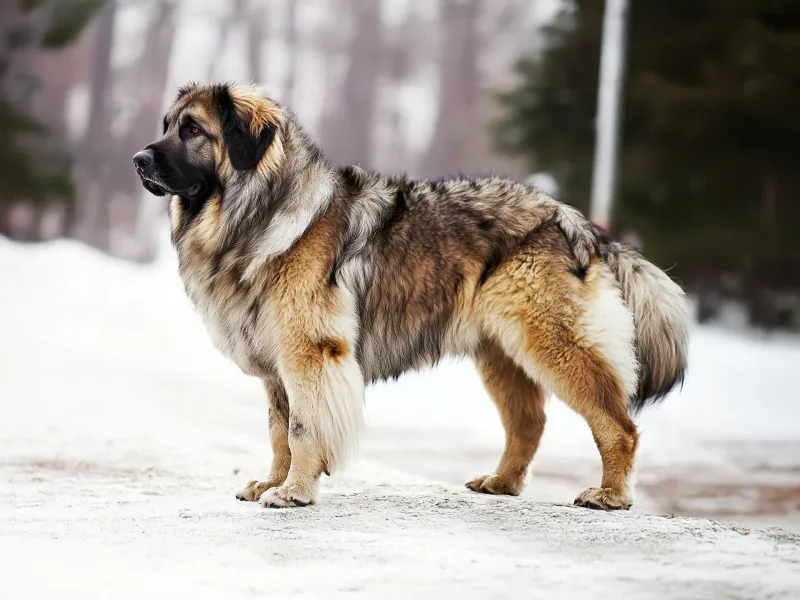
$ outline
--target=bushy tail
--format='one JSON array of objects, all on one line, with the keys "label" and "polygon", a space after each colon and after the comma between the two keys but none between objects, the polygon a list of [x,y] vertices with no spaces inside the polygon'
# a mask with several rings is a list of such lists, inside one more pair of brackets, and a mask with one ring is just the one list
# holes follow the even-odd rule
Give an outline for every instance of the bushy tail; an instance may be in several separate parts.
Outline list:
[{"label": "bushy tail", "polygon": [[607,261],[615,272],[626,304],[633,313],[635,321],[636,351],[639,368],[638,387],[636,393],[630,398],[629,411],[636,415],[646,404],[656,403],[678,384],[683,382],[687,365],[689,316],[685,293],[665,272],[648,261],[634,249],[623,244],[611,242]]}]

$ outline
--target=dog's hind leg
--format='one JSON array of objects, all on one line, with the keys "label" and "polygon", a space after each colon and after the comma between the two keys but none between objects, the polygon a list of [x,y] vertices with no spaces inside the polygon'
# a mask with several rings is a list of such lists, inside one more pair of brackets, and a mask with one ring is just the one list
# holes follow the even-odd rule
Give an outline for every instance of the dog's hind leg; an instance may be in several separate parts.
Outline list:
[{"label": "dog's hind leg", "polygon": [[563,239],[544,229],[527,247],[508,259],[485,284],[480,304],[485,320],[485,327],[502,349],[533,380],[545,386],[587,420],[601,456],[603,469],[601,487],[586,489],[574,502],[581,506],[604,509],[628,509],[632,503],[630,481],[638,439],[636,426],[627,414],[628,396],[635,391],[637,383],[633,316],[624,304],[619,291],[608,268],[596,260],[582,276],[570,271]]},{"label": "dog's hind leg", "polygon": [[289,405],[286,391],[278,376],[267,379],[263,381],[269,402],[269,428],[270,438],[273,455],[269,476],[265,481],[251,480],[236,496],[239,500],[248,501],[258,501],[261,495],[268,489],[282,485],[286,479],[290,468],[291,460],[291,454],[289,446]]},{"label": "dog's hind leg", "polygon": [[465,485],[474,491],[492,494],[518,495],[523,488],[527,469],[538,447],[545,424],[545,414],[544,410],[545,394],[543,388],[534,382],[494,344],[485,344],[477,354],[476,365],[486,388],[498,409],[505,432],[505,447],[495,474],[477,477]]},{"label": "dog's hind leg", "polygon": [[[627,395],[618,372],[597,349],[558,341],[558,329],[548,330],[545,323],[539,322],[534,326],[518,321],[521,330],[527,327],[528,331],[515,358],[531,378],[544,382],[566,403],[587,421],[602,459],[603,471],[600,488],[589,488],[576,497],[575,504],[591,508],[606,509],[628,509],[633,502],[629,482],[638,441],[636,426],[627,414]],[[503,343],[509,353],[516,344],[514,340],[506,338]]]},{"label": "dog's hind leg", "polygon": [[[605,375],[586,375],[587,380],[579,385],[580,389],[565,393],[564,397],[567,404],[584,417],[589,425],[601,456],[603,469],[600,487],[591,487],[581,492],[575,500],[573,504],[596,509],[629,509],[633,501],[630,479],[634,466],[634,457],[638,442],[638,435],[635,424],[628,416],[625,410],[627,398],[613,379]],[[591,397],[581,393],[585,385],[594,386],[596,391]],[[602,370],[602,365],[594,367]]]}]

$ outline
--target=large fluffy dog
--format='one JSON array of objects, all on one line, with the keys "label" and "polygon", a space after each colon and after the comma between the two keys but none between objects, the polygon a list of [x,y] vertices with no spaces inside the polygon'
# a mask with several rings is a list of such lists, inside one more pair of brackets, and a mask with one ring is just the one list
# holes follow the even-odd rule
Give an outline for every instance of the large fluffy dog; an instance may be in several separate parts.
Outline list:
[{"label": "large fluffy dog", "polygon": [[382,177],[354,167],[333,168],[299,126],[291,112],[268,98],[258,86],[188,85],[164,118],[164,137],[133,157],[144,186],[155,195],[170,195],[171,231],[187,293],[204,319],[216,345],[246,373],[262,379],[270,401],[270,434],[274,457],[268,478],[248,483],[237,497],[274,507],[302,506],[315,502],[319,476],[341,466],[357,443],[362,423],[365,384],[438,362],[445,355],[472,356],[498,409],[506,432],[506,445],[496,473],[469,481],[469,489],[494,494],[519,494],[545,424],[545,392],[553,391],[588,421],[603,460],[602,485],[582,491],[575,504],[602,509],[627,509],[633,500],[628,486],[639,436],[629,413],[666,394],[684,375],[687,350],[685,294],[670,278],[634,251],[604,237],[576,211],[527,186],[496,178],[423,181]]}]

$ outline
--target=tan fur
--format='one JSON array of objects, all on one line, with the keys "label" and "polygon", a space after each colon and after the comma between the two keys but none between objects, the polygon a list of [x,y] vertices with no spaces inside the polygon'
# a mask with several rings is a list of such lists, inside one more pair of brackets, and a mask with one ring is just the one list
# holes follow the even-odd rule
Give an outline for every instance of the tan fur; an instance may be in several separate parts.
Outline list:
[{"label": "tan fur", "polygon": [[523,489],[528,467],[538,447],[544,428],[546,419],[544,409],[545,393],[542,387],[534,382],[494,344],[487,343],[476,358],[476,364],[487,390],[498,409],[506,435],[505,447],[495,474],[479,477],[467,483],[467,487],[475,491],[494,494],[518,495]]},{"label": "tan fur", "polygon": [[181,227],[182,219],[182,212],[180,209],[181,200],[179,196],[173,195],[170,200],[169,210],[170,218],[170,233],[173,238],[176,236]]},{"label": "tan fur", "polygon": [[270,378],[263,381],[270,405],[269,431],[273,455],[272,464],[268,478],[264,481],[252,480],[237,494],[237,499],[249,501],[258,501],[262,494],[271,488],[278,487],[284,483],[288,475],[292,459],[289,443],[289,407],[286,392],[278,378]]},{"label": "tan fur", "polygon": [[627,414],[627,396],[617,373],[593,344],[583,336],[578,324],[587,302],[591,303],[603,265],[595,261],[589,270],[585,284],[576,281],[567,271],[562,247],[564,240],[555,230],[542,230],[530,245],[509,259],[487,283],[481,303],[487,327],[496,337],[503,351],[522,368],[530,378],[545,385],[585,418],[591,429],[603,461],[603,476],[601,486],[614,502],[595,499],[600,508],[627,508],[631,503],[628,482],[638,438],[635,426]]},{"label": "tan fur", "polygon": [[[237,108],[243,117],[250,122],[250,131],[254,136],[258,136],[263,128],[268,125],[281,126],[283,119],[281,108],[276,104],[264,101],[263,94],[258,86],[248,85],[238,85],[232,90]],[[284,151],[281,138],[279,135],[273,142],[265,155],[257,167],[264,175],[278,171],[284,156]]]},{"label": "tan fur", "polygon": [[219,225],[220,219],[220,206],[221,200],[218,196],[214,196],[208,200],[204,209],[199,216],[197,223],[193,228],[191,232],[191,243],[195,244],[207,254],[211,254],[218,245],[221,232]]}]

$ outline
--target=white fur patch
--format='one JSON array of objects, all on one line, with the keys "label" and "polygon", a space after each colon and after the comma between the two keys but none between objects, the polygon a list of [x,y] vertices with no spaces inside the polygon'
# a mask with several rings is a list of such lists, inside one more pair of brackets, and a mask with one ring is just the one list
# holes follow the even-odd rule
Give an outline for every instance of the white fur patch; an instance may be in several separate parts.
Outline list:
[{"label": "white fur patch", "polygon": [[279,211],[270,222],[265,233],[256,250],[256,255],[260,258],[269,258],[286,252],[302,235],[308,228],[313,220],[318,216],[321,207],[318,205],[298,207],[286,212]]},{"label": "white fur patch", "polygon": [[349,226],[351,237],[359,242],[361,246],[366,242],[366,238],[370,236],[379,225],[387,208],[391,206],[394,201],[383,187],[378,192],[367,196],[358,198],[353,205],[349,215]]},{"label": "white fur patch", "polygon": [[624,491],[624,495],[632,504],[635,500],[635,490],[637,479],[637,453],[634,453],[632,467],[626,479],[626,486]]},{"label": "white fur patch", "polygon": [[289,200],[284,208],[278,211],[270,221],[265,231],[253,247],[253,257],[243,274],[242,279],[247,281],[271,259],[288,251],[294,244],[309,228],[317,218],[326,208],[333,192],[333,182],[331,176],[327,175],[319,180],[313,187],[314,193],[309,197]]},{"label": "white fur patch", "polygon": [[[287,388],[292,419],[300,422],[313,433],[318,449],[322,452],[326,462],[326,468],[330,471],[343,468],[354,453],[358,446],[364,424],[364,381],[359,365],[351,354],[338,359],[327,358],[319,380],[311,382],[298,380],[303,374],[293,376],[281,369],[281,376]],[[314,384],[310,387],[303,384]]]},{"label": "white fur patch", "polygon": [[179,195],[173,195],[170,201],[171,204],[169,212],[169,216],[172,234],[174,235],[180,227],[181,221],[181,212],[180,205],[181,199]]},{"label": "white fur patch", "polygon": [[635,354],[635,326],[632,312],[626,307],[615,279],[609,268],[603,264],[603,271],[598,281],[595,293],[587,301],[585,311],[580,319],[579,324],[587,341],[597,348],[614,369],[619,377],[626,395],[630,396],[635,393],[638,381],[637,377],[638,367]]},{"label": "white fur patch", "polygon": [[364,425],[364,380],[359,366],[353,356],[349,356],[335,366],[326,366],[323,376],[323,390],[325,401],[315,416],[316,429],[324,444],[327,454],[328,470],[342,469],[356,451]]}]

